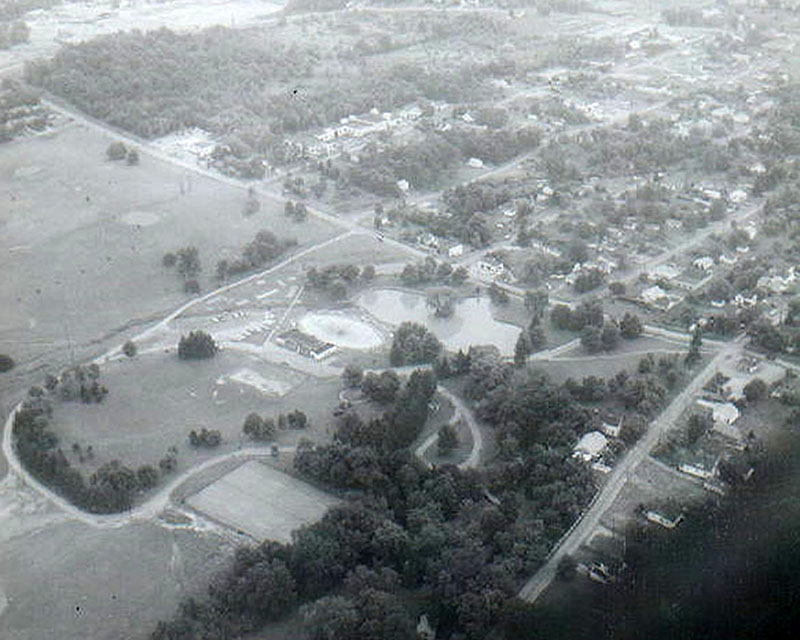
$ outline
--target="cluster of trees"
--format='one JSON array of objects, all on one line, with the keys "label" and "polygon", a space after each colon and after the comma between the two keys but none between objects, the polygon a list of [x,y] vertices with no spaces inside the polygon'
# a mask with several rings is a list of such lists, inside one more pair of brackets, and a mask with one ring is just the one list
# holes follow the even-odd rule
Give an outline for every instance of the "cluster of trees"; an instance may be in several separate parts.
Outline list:
[{"label": "cluster of trees", "polygon": [[191,446],[196,447],[214,448],[220,445],[222,441],[222,436],[220,430],[208,429],[204,427],[198,432],[195,430],[191,430],[188,437]]},{"label": "cluster of trees", "polygon": [[601,328],[604,322],[604,315],[602,301],[595,299],[581,302],[574,310],[566,305],[560,304],[553,305],[550,315],[550,320],[555,327],[562,330],[576,331],[580,331],[587,326],[591,326]]},{"label": "cluster of trees", "polygon": [[543,348],[546,342],[546,336],[543,328],[540,323],[540,319],[538,315],[534,315],[531,320],[527,329],[521,331],[515,346],[514,359],[515,365],[519,367],[523,366],[527,361],[529,355]]},{"label": "cluster of trees", "polygon": [[0,20],[5,21],[12,21],[22,17],[30,11],[38,9],[48,9],[61,3],[63,0],[5,0],[0,6]]},{"label": "cluster of trees", "polygon": [[437,440],[437,451],[440,456],[445,456],[455,449],[459,443],[457,432],[455,427],[448,423],[439,428]]},{"label": "cluster of trees", "polygon": [[0,83],[0,142],[9,141],[26,130],[41,131],[45,129],[49,121],[48,113],[41,104],[38,93],[9,78],[4,78]]},{"label": "cluster of trees", "polygon": [[0,22],[0,50],[8,49],[18,44],[28,42],[30,34],[30,29],[24,21],[14,21],[12,22]]},{"label": "cluster of trees", "polygon": [[447,261],[437,262],[433,257],[429,256],[423,260],[413,263],[406,263],[399,277],[405,286],[414,286],[435,283],[440,284],[447,283],[457,286],[464,283],[469,277],[467,269],[462,266],[455,268]]},{"label": "cluster of trees", "polygon": [[352,287],[359,282],[359,278],[364,282],[371,282],[375,276],[375,269],[373,265],[367,265],[361,269],[355,264],[348,263],[330,265],[322,269],[314,267],[309,268],[306,273],[306,280],[309,287],[326,293],[335,300],[344,300],[348,294],[348,287]]},{"label": "cluster of trees", "polygon": [[360,156],[359,163],[349,170],[349,180],[357,186],[376,195],[388,197],[398,197],[402,194],[397,183],[401,180],[406,180],[413,188],[423,190],[436,188],[447,171],[457,165],[460,159],[459,150],[439,135],[431,133],[422,140],[399,146],[391,146],[382,150],[368,151]]},{"label": "cluster of trees", "polygon": [[382,372],[379,377],[372,373],[366,375],[362,383],[362,392],[373,401],[391,405],[382,415],[364,423],[355,411],[345,412],[339,419],[336,438],[341,442],[356,446],[370,446],[382,451],[394,451],[410,445],[419,434],[427,419],[429,404],[435,393],[438,380],[433,372],[425,370],[414,370],[404,386],[393,370]]},{"label": "cluster of trees", "polygon": [[108,159],[113,161],[126,160],[126,163],[130,166],[137,165],[139,162],[139,155],[137,150],[133,148],[128,149],[125,144],[119,141],[117,141],[110,144],[106,151],[106,155]]},{"label": "cluster of trees", "polygon": [[573,286],[578,293],[584,293],[598,288],[602,286],[606,279],[606,275],[600,268],[590,268],[588,269],[584,269],[577,275]]},{"label": "cluster of trees", "polygon": [[292,238],[281,240],[269,230],[259,230],[253,240],[246,244],[242,250],[241,258],[232,260],[220,259],[216,266],[216,274],[219,279],[224,279],[230,276],[237,275],[262,267],[267,263],[276,259],[289,249],[297,244],[297,240]]},{"label": "cluster of trees", "polygon": [[487,119],[491,121],[493,129],[479,130],[472,127],[454,127],[443,133],[444,138],[460,151],[462,157],[467,158],[477,157],[487,162],[498,164],[508,161],[521,154],[533,150],[541,143],[541,133],[539,129],[532,127],[523,127],[515,130],[498,128],[499,124],[502,120],[502,116],[497,116],[498,112],[508,114],[504,110],[496,108],[487,108],[479,111],[477,115],[479,119]]},{"label": "cluster of trees", "polygon": [[400,390],[401,384],[399,377],[394,370],[386,370],[379,374],[374,372],[368,372],[362,379],[359,384],[362,392],[370,401],[382,404],[393,403],[396,399],[398,391]]},{"label": "cluster of trees", "polygon": [[[474,350],[456,357],[459,372],[482,383],[477,397],[480,414],[496,427],[502,444],[500,459],[480,471],[463,472],[452,466],[429,469],[404,448],[410,437],[395,439],[396,428],[386,428],[387,417],[365,424],[353,412],[342,415],[332,445],[319,446],[303,441],[294,460],[297,471],[316,481],[351,492],[352,499],[330,511],[321,521],[296,531],[291,544],[264,543],[257,548],[238,550],[233,567],[214,582],[206,602],[186,601],[175,620],[159,624],[153,640],[182,640],[214,633],[229,636],[253,631],[299,604],[311,638],[405,639],[412,636],[418,610],[426,612],[439,637],[484,638],[490,629],[518,607],[514,599],[520,583],[542,563],[554,543],[572,523],[595,491],[587,468],[570,457],[573,439],[587,427],[586,412],[565,392],[543,378],[502,376],[501,386],[486,383],[486,365],[503,366],[502,358],[490,350]],[[396,421],[409,403],[418,407],[420,421],[435,383],[430,372],[416,371],[405,388],[416,398],[399,398],[390,412]]]},{"label": "cluster of trees", "polygon": [[187,246],[175,251],[166,252],[162,258],[162,265],[166,268],[170,269],[175,268],[177,272],[184,280],[184,290],[188,293],[199,293],[200,289],[197,277],[201,270],[201,265],[198,248],[192,246]]},{"label": "cluster of trees", "polygon": [[[49,426],[52,410],[49,399],[40,387],[32,387],[21,407],[14,416],[12,431],[16,451],[22,463],[30,473],[78,506],[94,513],[113,513],[129,509],[137,491],[151,488],[158,481],[158,473],[151,465],[144,465],[135,471],[115,460],[103,465],[86,481],[80,470],[73,467],[64,452],[59,446],[59,438]],[[87,453],[93,458],[92,448],[88,447]]]},{"label": "cluster of trees", "polygon": [[218,350],[218,346],[211,335],[201,330],[195,330],[186,335],[181,336],[178,347],[178,357],[183,360],[192,359],[205,359],[214,357]]},{"label": "cluster of trees", "polygon": [[403,322],[394,333],[390,354],[390,361],[393,366],[400,366],[432,363],[436,361],[442,351],[442,343],[423,325],[411,322]]},{"label": "cluster of trees", "polygon": [[303,222],[307,219],[308,213],[307,206],[302,202],[294,202],[290,200],[286,200],[284,208],[284,214],[289,218],[297,222]]},{"label": "cluster of trees", "polygon": [[79,400],[87,404],[94,403],[101,403],[108,393],[108,389],[99,382],[100,370],[97,364],[93,363],[87,366],[79,365],[64,369],[58,377],[51,374],[45,376],[44,385],[46,390],[52,394],[57,393],[59,398],[66,401]]}]

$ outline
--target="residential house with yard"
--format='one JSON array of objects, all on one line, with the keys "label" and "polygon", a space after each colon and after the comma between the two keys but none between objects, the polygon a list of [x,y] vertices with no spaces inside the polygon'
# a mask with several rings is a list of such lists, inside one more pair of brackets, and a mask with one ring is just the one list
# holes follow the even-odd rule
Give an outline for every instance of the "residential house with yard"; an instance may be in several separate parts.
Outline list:
[{"label": "residential house with yard", "polygon": [[605,449],[608,443],[606,436],[599,431],[593,431],[584,434],[574,448],[573,452],[573,456],[587,462],[591,462],[597,460]]}]

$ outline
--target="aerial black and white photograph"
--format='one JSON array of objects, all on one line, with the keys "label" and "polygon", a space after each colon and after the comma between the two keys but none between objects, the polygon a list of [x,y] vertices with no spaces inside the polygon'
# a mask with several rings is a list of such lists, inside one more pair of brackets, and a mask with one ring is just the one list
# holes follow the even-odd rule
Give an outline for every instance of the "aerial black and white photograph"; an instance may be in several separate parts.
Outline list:
[{"label": "aerial black and white photograph", "polygon": [[732,640],[800,638],[800,0],[0,0],[0,640]]}]

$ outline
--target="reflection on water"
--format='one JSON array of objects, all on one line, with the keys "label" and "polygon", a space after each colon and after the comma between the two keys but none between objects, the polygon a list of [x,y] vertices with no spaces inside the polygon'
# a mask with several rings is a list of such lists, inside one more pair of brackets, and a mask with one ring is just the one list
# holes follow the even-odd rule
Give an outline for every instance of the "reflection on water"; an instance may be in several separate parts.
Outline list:
[{"label": "reflection on water", "polygon": [[491,344],[497,346],[504,355],[513,355],[514,347],[521,329],[513,325],[497,321],[492,317],[490,300],[486,297],[474,297],[456,302],[454,314],[448,318],[437,318],[427,304],[425,295],[389,289],[379,289],[364,292],[357,298],[357,303],[379,320],[396,326],[405,321],[412,321],[424,324],[451,350],[466,349],[471,345],[480,345]]}]

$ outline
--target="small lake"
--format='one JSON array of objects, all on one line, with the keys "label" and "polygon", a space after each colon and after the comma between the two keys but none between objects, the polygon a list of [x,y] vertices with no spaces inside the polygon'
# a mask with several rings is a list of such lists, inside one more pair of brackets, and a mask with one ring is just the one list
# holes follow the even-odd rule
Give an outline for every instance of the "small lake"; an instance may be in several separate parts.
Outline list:
[{"label": "small lake", "polygon": [[356,298],[356,303],[380,321],[396,326],[405,321],[411,321],[423,324],[431,331],[451,350],[466,349],[471,345],[484,345],[489,344],[497,346],[504,355],[512,355],[520,330],[517,326],[495,320],[491,312],[491,303],[488,296],[467,298],[456,303],[454,314],[448,318],[437,318],[427,304],[425,295],[390,289],[378,289],[364,292]]}]

